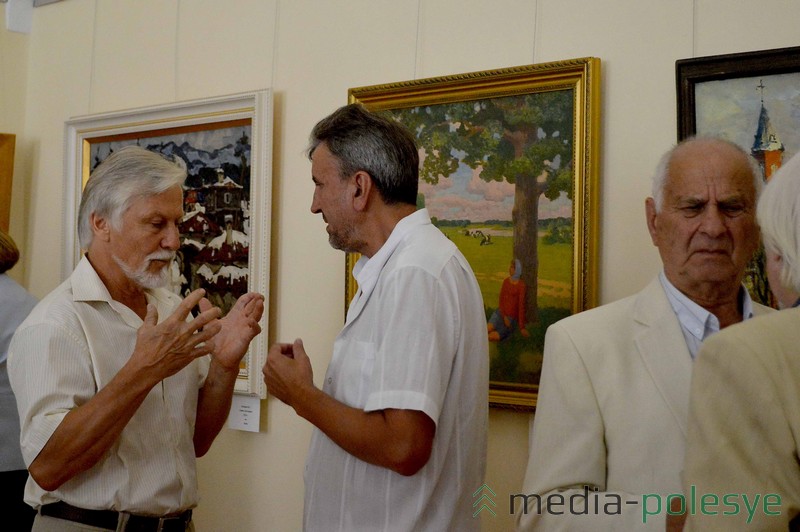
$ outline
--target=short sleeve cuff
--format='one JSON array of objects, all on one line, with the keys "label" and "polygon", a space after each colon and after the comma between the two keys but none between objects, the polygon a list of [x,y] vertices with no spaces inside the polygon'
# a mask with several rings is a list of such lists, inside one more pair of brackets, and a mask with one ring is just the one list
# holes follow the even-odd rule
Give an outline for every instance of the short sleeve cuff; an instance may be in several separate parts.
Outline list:
[{"label": "short sleeve cuff", "polygon": [[364,412],[369,412],[388,409],[411,410],[421,411],[433,420],[438,426],[438,419],[442,408],[428,396],[420,392],[404,391],[386,391],[384,392],[374,393],[370,395],[364,408]]}]

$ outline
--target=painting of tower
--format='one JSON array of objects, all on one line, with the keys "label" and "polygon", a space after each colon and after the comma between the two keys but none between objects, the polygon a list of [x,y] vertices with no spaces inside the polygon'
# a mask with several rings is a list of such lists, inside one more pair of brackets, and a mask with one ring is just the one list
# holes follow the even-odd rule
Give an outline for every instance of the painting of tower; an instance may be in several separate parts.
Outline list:
[{"label": "painting of tower", "polygon": [[761,105],[757,128],[754,138],[754,142],[751,149],[751,153],[758,163],[761,169],[764,180],[768,181],[777,169],[781,167],[785,148],[779,137],[772,126],[767,109],[764,104],[763,92],[765,87],[762,80],[760,80],[758,87],[761,92]]}]

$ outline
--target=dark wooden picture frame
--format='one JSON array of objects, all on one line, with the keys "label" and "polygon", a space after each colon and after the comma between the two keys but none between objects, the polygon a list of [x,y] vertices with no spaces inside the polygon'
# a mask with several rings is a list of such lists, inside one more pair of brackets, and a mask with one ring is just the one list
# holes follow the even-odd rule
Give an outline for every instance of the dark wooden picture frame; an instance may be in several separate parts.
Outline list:
[{"label": "dark wooden picture frame", "polygon": [[[676,60],[677,112],[678,142],[693,135],[710,135],[724,138],[733,142],[752,155],[761,169],[764,180],[768,181],[774,171],[793,154],[800,152],[800,117],[797,112],[800,106],[800,47],[783,48]],[[750,263],[744,282],[755,301],[774,307],[776,303],[770,291],[764,268],[763,248]]]}]

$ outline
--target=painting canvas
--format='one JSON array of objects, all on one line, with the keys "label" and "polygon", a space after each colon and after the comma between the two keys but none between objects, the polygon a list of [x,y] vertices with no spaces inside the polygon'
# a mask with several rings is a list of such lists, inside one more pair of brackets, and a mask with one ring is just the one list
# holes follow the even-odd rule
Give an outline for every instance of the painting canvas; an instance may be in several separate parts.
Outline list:
[{"label": "painting canvas", "polygon": [[197,288],[205,288],[209,301],[227,313],[239,297],[248,291],[248,270],[251,200],[250,194],[251,124],[249,119],[218,123],[200,127],[192,126],[94,138],[90,143],[90,172],[115,150],[134,144],[163,155],[186,169],[188,176],[184,186],[184,217],[179,226],[181,246],[172,265],[171,289],[184,297]]},{"label": "painting canvas", "polygon": [[697,133],[720,136],[736,143],[749,152],[761,152],[776,151],[780,153],[778,159],[767,161],[767,167],[762,168],[763,173],[771,175],[779,166],[781,161],[787,160],[800,150],[800,85],[800,72],[768,76],[753,76],[731,79],[711,81],[700,84],[695,88]]},{"label": "painting canvas", "polygon": [[[738,145],[753,157],[760,169],[762,179],[766,182],[781,165],[800,150],[800,47],[679,60],[676,64],[676,77],[678,85],[678,108],[679,140],[695,134],[721,137]],[[770,291],[764,268],[763,247],[748,266],[745,282],[754,300],[775,307],[776,302]]]},{"label": "painting canvas", "polygon": [[[262,114],[269,111],[268,92],[261,92],[216,99],[74,119],[67,124],[70,147],[67,152],[68,170],[76,174],[68,179],[69,196],[76,202],[68,209],[70,238],[74,238],[74,217],[82,188],[95,168],[112,153],[127,145],[137,145],[160,154],[186,169],[187,177],[184,186],[184,216],[179,225],[181,244],[171,268],[170,289],[183,297],[197,288],[205,289],[207,298],[226,313],[232,308],[237,298],[248,291],[257,291],[267,295],[268,283],[269,182],[263,144],[269,142],[269,130]],[[242,360],[236,391],[265,397],[262,379],[258,378],[265,348],[262,333],[251,346],[251,352]],[[72,246],[68,246],[66,263],[70,272],[81,255],[74,239]]]},{"label": "painting canvas", "polygon": [[[420,184],[417,207],[427,209],[434,224],[457,245],[472,266],[483,294],[490,348],[490,401],[495,406],[526,409],[536,404],[545,330],[551,323],[594,304],[595,209],[596,159],[590,159],[597,110],[589,105],[598,66],[595,59],[588,59],[379,86],[351,89],[349,98],[401,122],[416,135],[420,151]],[[350,276],[348,299],[356,289]]]}]

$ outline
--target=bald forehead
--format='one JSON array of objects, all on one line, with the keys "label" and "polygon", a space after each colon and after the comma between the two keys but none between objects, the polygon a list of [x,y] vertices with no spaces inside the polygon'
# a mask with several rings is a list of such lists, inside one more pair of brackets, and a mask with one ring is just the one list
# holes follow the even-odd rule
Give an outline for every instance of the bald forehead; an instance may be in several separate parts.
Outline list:
[{"label": "bald forehead", "polygon": [[754,180],[753,169],[746,154],[736,147],[725,142],[705,139],[690,142],[678,147],[675,151],[669,165],[666,187],[674,190],[695,186],[721,186],[734,189],[754,199],[756,194]]},{"label": "bald forehead", "polygon": [[748,164],[746,155],[739,147],[727,142],[717,139],[708,139],[698,138],[686,142],[675,148],[672,160],[687,158],[693,158],[712,155],[739,161],[744,164]]}]

